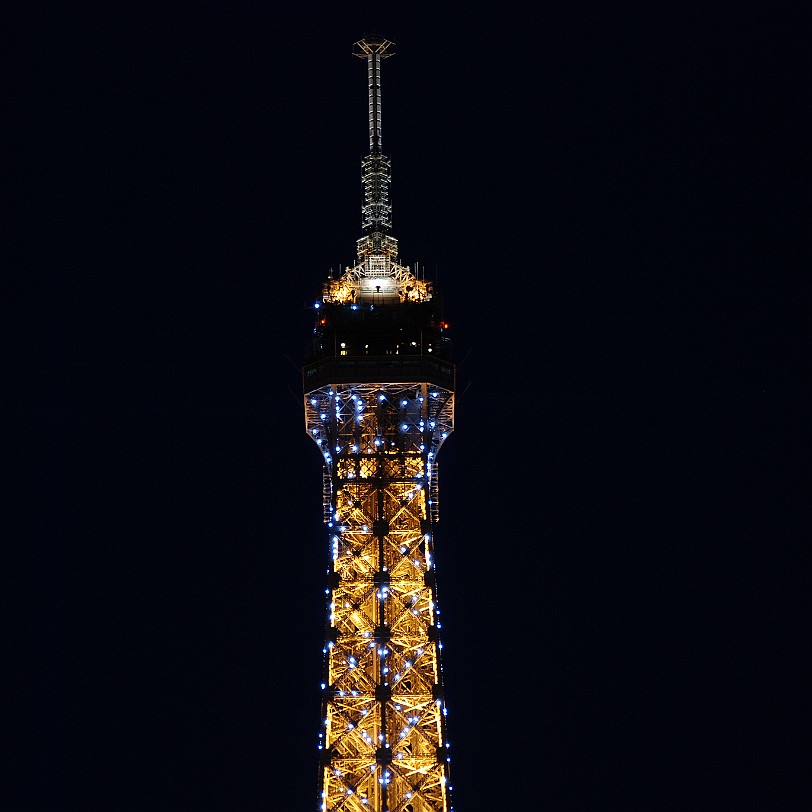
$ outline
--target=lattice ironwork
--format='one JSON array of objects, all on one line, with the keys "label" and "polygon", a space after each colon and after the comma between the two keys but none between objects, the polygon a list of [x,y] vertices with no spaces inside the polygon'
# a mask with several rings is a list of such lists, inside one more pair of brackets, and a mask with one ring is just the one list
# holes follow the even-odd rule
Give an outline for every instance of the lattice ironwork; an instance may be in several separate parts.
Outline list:
[{"label": "lattice ironwork", "polygon": [[331,489],[327,528],[330,557],[322,728],[320,732],[322,809],[403,812],[437,812],[450,809],[449,765],[441,664],[440,618],[435,591],[433,552],[434,526],[437,519],[432,491],[438,450],[453,429],[453,392],[420,382],[385,384],[340,384],[308,393],[305,412],[308,432],[320,447]]},{"label": "lattice ironwork", "polygon": [[356,44],[355,53],[367,59],[369,83],[370,153],[362,163],[365,195],[362,224],[365,234],[358,242],[358,261],[336,280],[330,277],[316,306],[313,346],[303,370],[306,429],[323,454],[323,508],[329,555],[319,778],[321,812],[453,812],[440,639],[441,621],[437,600],[433,550],[438,513],[437,453],[454,428],[454,372],[440,300],[432,285],[397,261],[397,240],[388,233],[391,223],[389,159],[381,154],[380,63],[393,52],[392,42],[370,36]]}]

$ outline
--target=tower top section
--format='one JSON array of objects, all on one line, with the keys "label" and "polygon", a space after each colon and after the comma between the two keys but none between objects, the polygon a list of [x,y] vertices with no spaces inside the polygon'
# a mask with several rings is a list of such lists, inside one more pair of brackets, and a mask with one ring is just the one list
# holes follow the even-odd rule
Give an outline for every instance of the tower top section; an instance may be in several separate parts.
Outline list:
[{"label": "tower top section", "polygon": [[381,61],[394,55],[395,45],[389,40],[379,36],[367,36],[353,44],[353,55],[366,60],[368,79],[369,137],[369,153],[361,160],[364,195],[362,209],[362,237],[357,240],[357,259],[355,265],[347,268],[339,279],[330,278],[324,287],[323,302],[342,305],[391,305],[407,302],[424,302],[433,298],[432,284],[416,277],[409,267],[400,264],[398,256],[398,240],[391,235],[392,221],[392,209],[389,196],[391,180],[391,160],[382,153]]}]

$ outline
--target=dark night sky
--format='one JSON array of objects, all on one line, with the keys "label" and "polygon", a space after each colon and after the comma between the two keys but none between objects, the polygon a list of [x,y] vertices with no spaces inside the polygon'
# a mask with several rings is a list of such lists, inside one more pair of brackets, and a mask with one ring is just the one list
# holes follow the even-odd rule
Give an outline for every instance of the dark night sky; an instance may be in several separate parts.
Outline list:
[{"label": "dark night sky", "polygon": [[495,810],[781,810],[808,809],[809,728],[803,715],[802,526],[801,427],[809,405],[800,347],[810,299],[802,278],[803,112],[809,101],[808,35],[799,3],[647,3],[463,4],[406,2],[56,3],[6,3],[6,140],[15,206],[6,241],[15,254],[8,278],[33,295],[13,341],[10,425],[25,447],[15,478],[25,492],[13,574],[23,596],[11,620],[19,632],[21,795],[8,810],[314,810],[326,546],[320,526],[320,456],[305,434],[297,365],[310,334],[313,302],[329,269],[351,261],[360,231],[360,160],[366,150],[366,76],[350,45],[366,33],[380,32],[399,46],[383,72],[383,149],[393,160],[394,229],[405,262],[418,261],[439,280],[459,364],[457,429],[440,456],[441,508],[437,553],[456,802],[460,812]]}]

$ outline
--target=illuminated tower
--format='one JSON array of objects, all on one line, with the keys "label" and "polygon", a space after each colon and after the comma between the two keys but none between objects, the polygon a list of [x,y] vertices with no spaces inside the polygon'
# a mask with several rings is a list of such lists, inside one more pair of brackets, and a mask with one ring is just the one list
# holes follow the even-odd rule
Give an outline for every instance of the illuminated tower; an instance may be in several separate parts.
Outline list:
[{"label": "illuminated tower", "polygon": [[440,298],[431,283],[399,261],[397,241],[391,234],[390,161],[381,151],[381,62],[393,54],[393,42],[369,36],[355,44],[354,54],[366,60],[368,72],[370,152],[362,161],[363,235],[357,242],[357,261],[336,279],[330,276],[317,303],[313,347],[303,369],[306,429],[323,454],[323,506],[330,561],[327,580],[327,624],[320,733],[319,808],[327,812],[452,812],[441,658],[440,623],[433,559],[434,530],[438,519],[437,453],[453,429],[455,377]]}]

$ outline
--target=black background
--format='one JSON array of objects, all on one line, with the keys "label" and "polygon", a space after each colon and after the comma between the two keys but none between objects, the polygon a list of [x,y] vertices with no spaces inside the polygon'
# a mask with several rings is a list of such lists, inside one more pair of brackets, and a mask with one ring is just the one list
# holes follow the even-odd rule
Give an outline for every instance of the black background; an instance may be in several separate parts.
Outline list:
[{"label": "black background", "polygon": [[802,3],[663,3],[456,4],[442,3],[35,3],[6,4],[6,135],[14,200],[8,277],[33,295],[13,339],[9,426],[25,443],[13,476],[28,496],[12,538],[21,600],[10,619],[21,636],[12,661],[21,666],[20,797],[6,808],[40,810],[315,810],[326,546],[320,523],[320,456],[305,434],[298,367],[312,327],[312,305],[329,270],[351,262],[360,232],[360,160],[367,150],[365,67],[350,48],[364,33],[380,33],[398,44],[383,73],[383,146],[393,162],[394,229],[404,262],[418,261],[443,292],[458,364],[457,430],[440,455],[441,514],[436,545],[457,810],[792,810],[809,808],[802,593],[802,420],[809,412],[800,341],[810,299],[799,254],[809,185],[801,173],[809,79]]}]

